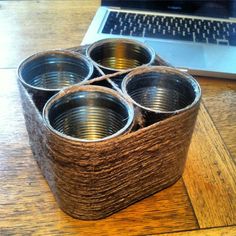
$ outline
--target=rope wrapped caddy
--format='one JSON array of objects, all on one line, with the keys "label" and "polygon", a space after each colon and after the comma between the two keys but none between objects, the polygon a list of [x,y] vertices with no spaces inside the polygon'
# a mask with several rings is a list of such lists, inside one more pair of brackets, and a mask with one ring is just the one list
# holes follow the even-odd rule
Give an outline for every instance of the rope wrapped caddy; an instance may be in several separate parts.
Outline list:
[{"label": "rope wrapped caddy", "polygon": [[[134,107],[134,117],[133,122],[126,132],[111,138],[90,142],[74,138],[69,138],[65,135],[60,135],[48,128],[48,124],[36,106],[36,102],[19,81],[19,86],[26,125],[33,154],[60,208],[65,212],[73,217],[85,220],[92,220],[104,218],[118,211],[175,183],[182,175],[192,134],[200,103],[201,93],[199,86],[195,87],[196,97],[181,110],[149,124],[146,124],[144,113],[118,85],[114,89],[115,96],[121,97]],[[156,67],[142,66],[137,69],[132,69],[115,72],[119,75],[141,74],[150,70],[155,71],[162,70],[162,74],[177,71],[166,67],[157,68],[161,65],[167,66],[157,55],[154,63]],[[114,78],[118,75],[113,73],[100,76],[82,82],[79,87],[87,87],[94,90],[92,83]],[[70,94],[77,89],[77,85],[66,88],[57,94],[52,99]],[[69,50],[85,53],[86,48],[77,47]],[[185,76],[180,72],[181,76]]]}]

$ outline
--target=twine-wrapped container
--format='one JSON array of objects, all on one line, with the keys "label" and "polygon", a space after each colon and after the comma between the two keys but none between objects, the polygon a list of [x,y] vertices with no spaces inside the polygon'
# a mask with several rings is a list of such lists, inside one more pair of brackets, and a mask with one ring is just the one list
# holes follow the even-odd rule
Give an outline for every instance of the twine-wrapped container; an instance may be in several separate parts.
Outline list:
[{"label": "twine-wrapped container", "polygon": [[[177,112],[148,126],[127,132],[114,138],[104,140],[97,142],[81,142],[58,135],[50,130],[43,119],[42,115],[36,107],[35,102],[23,86],[19,84],[26,125],[29,136],[31,146],[34,156],[56,199],[60,208],[65,212],[73,217],[86,220],[101,219],[114,213],[175,183],[181,176],[183,172],[188,150],[196,119],[200,101],[200,97],[190,106],[180,112]],[[156,60],[161,66],[162,62],[157,56]],[[79,51],[76,47],[75,51]]]}]

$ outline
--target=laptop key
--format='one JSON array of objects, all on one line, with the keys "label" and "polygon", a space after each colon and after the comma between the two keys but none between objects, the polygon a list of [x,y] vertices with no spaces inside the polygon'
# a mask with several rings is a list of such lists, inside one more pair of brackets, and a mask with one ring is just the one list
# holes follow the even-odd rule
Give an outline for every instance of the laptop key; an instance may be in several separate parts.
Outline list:
[{"label": "laptop key", "polygon": [[111,32],[111,34],[120,35],[121,32],[120,29],[112,29]]},{"label": "laptop key", "polygon": [[109,14],[109,18],[116,18],[118,13],[119,12],[112,12],[112,10]]},{"label": "laptop key", "polygon": [[217,40],[217,43],[221,45],[228,45],[228,41],[226,40]]},{"label": "laptop key", "polygon": [[195,42],[206,43],[208,41],[204,38],[200,37],[196,37],[195,40]]},{"label": "laptop key", "polygon": [[102,31],[102,33],[109,34],[110,34],[111,30],[111,28],[109,27],[104,27]]},{"label": "laptop key", "polygon": [[186,33],[183,37],[185,38],[182,40],[190,41],[194,41],[193,34],[191,33]]},{"label": "laptop key", "polygon": [[140,31],[131,31],[131,36],[142,37],[143,35],[144,34]]},{"label": "laptop key", "polygon": [[125,30],[121,30],[121,35],[128,36],[130,36],[131,32],[130,29],[123,29]]},{"label": "laptop key", "polygon": [[117,17],[118,18],[124,18],[126,15],[126,13],[124,12],[118,12]]},{"label": "laptop key", "polygon": [[213,44],[217,44],[217,40],[214,38],[208,38],[208,43]]},{"label": "laptop key", "polygon": [[192,34],[188,34],[184,32],[180,32],[179,34],[178,32],[176,36],[175,36],[178,40],[189,41],[193,41],[193,35]]},{"label": "laptop key", "polygon": [[149,30],[150,29],[146,29],[144,32],[144,37],[156,37],[154,33],[153,34],[153,29]]}]

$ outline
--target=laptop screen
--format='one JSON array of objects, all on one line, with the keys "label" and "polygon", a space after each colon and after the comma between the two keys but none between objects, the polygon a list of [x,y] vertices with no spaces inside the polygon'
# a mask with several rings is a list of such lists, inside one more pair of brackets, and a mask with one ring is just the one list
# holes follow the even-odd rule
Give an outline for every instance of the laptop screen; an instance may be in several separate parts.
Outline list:
[{"label": "laptop screen", "polygon": [[200,0],[202,1],[196,0],[139,0],[103,0],[102,3],[103,6],[111,6],[125,8],[143,10],[156,11],[180,14],[193,15],[199,16],[218,17],[223,18],[236,17],[236,0]]}]

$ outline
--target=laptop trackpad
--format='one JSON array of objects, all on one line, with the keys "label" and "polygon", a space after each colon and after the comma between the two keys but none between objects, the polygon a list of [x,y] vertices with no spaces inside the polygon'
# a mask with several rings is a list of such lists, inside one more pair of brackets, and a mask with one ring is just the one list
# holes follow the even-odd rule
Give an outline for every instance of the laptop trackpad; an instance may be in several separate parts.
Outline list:
[{"label": "laptop trackpad", "polygon": [[145,43],[146,43],[152,47],[160,57],[171,64],[176,67],[189,68],[198,68],[200,69],[205,68],[204,49],[202,45],[186,43],[182,42],[164,42],[158,41],[146,40]]}]

